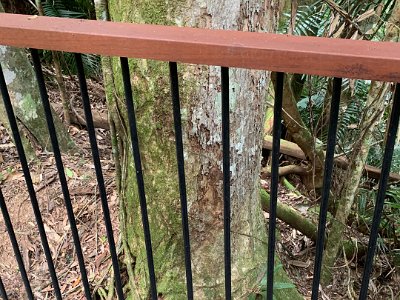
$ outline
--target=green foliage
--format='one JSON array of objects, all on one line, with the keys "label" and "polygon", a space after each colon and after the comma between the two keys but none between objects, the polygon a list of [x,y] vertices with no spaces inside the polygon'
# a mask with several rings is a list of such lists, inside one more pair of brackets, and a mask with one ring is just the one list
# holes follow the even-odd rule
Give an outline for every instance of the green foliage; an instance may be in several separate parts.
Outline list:
[{"label": "green foliage", "polygon": [[398,173],[400,173],[400,145],[396,145],[394,149],[393,155],[391,168],[391,172]]},{"label": "green foliage", "polygon": [[[313,36],[333,36],[338,33],[344,33],[344,37],[348,33],[355,34],[350,27],[354,27],[359,36],[362,35],[364,39],[371,40],[381,40],[384,35],[385,30],[384,25],[390,16],[396,0],[385,0],[363,1],[335,0],[336,7],[329,6],[326,1],[320,0],[316,0],[310,5],[308,1],[304,6],[301,0],[296,15],[296,24],[294,31],[294,35]],[[279,32],[286,33],[288,28],[287,24],[291,17],[291,13],[284,13],[280,21]],[[338,13],[338,10],[345,13],[348,17],[344,18],[343,15]],[[370,14],[373,10],[376,14]]]},{"label": "green foliage", "polygon": [[[294,29],[294,35],[313,36],[321,36],[325,27],[329,24],[329,17],[326,10],[321,10],[323,2],[322,0],[318,0],[311,6],[307,5],[303,5],[299,6],[296,16],[296,25]],[[291,17],[291,13],[284,13],[282,19],[285,21],[280,23],[279,31],[283,33],[287,33],[288,25],[287,27],[287,22]]]},{"label": "green foliage", "polygon": [[[342,97],[347,100],[341,99],[337,133],[337,140],[342,151],[346,151],[350,149],[359,133],[358,127],[364,107],[364,103],[368,92],[369,82],[359,80],[353,81],[350,88],[350,80],[344,79],[342,89]],[[303,121],[307,126],[310,131],[314,133],[319,140],[326,144],[328,126],[323,123],[323,119],[329,117],[324,115],[330,112],[326,109],[327,101],[331,101],[331,94],[325,87],[330,83],[326,78],[314,76],[307,76],[306,83],[304,86],[301,99],[297,104],[297,106]]]},{"label": "green foliage", "polygon": [[[364,39],[376,39],[384,34],[384,25],[390,16],[395,0],[358,1],[338,0],[332,5],[322,0],[316,0],[311,4],[301,5],[301,0],[296,15],[296,24],[293,34],[311,36],[334,36],[350,38],[356,33]],[[341,152],[347,152],[352,150],[352,146],[359,135],[359,125],[370,85],[370,81],[343,79],[342,96],[337,135],[338,144]],[[329,106],[331,99],[331,92],[326,87],[329,80],[320,77],[304,75],[306,80],[301,97],[297,105],[303,121],[318,140],[320,140],[325,144],[327,138]],[[291,17],[291,13],[285,13],[279,31],[286,33],[287,24]],[[374,135],[381,135],[379,130]]]},{"label": "green foliage", "polygon": [[342,100],[340,106],[340,110],[337,133],[337,140],[341,150],[347,152],[352,150],[353,144],[358,137],[360,133],[359,127],[365,107],[365,103],[370,85],[370,81],[360,80],[354,80],[344,79],[342,89]]},{"label": "green foliage", "polygon": [[45,16],[53,17],[74,18],[86,18],[86,14],[82,12],[78,11],[74,11],[66,9],[65,4],[64,6],[63,1],[59,0],[47,0],[42,3],[43,11]]},{"label": "green foliage", "polygon": [[[42,2],[43,12],[45,16],[53,17],[72,18],[89,19],[95,17],[94,7],[92,1],[88,0],[44,0]],[[85,73],[90,76],[97,76],[100,72],[100,57],[92,54],[83,54],[82,57]],[[74,56],[72,53],[63,53],[61,61],[61,65],[64,72],[75,74],[77,73]],[[43,60],[49,64],[52,60],[52,56],[50,51],[43,51],[42,54]]]},{"label": "green foliage", "polygon": [[[336,5],[347,14],[352,23],[352,26],[356,28],[359,35],[362,35],[366,40],[374,39],[375,36],[384,30],[383,26],[390,16],[395,0],[390,0],[358,1],[338,0],[340,1],[335,1]],[[345,27],[349,27],[348,20],[344,20],[342,16],[339,17],[340,21],[335,27],[330,30],[333,33],[340,28],[343,23],[347,23]],[[337,9],[331,7],[327,5],[326,9],[329,11],[329,15],[333,14],[338,15]],[[379,17],[375,14],[381,11]],[[373,14],[368,14],[373,11]]]},{"label": "green foliage", "polygon": [[[267,276],[267,272],[265,270],[265,274],[261,280],[259,285],[258,288],[258,292],[257,292],[250,294],[248,300],[266,299],[265,298],[267,287],[267,280],[268,280]],[[286,289],[292,289],[297,287],[293,284],[289,282],[274,282],[273,288],[274,292],[279,290]],[[274,274],[275,274],[283,267],[282,264],[278,264],[274,269]]]},{"label": "green foliage", "polygon": [[304,86],[300,100],[297,104],[298,109],[301,117],[304,123],[317,139],[325,143],[327,136],[327,130],[320,125],[323,115],[325,111],[325,100],[327,91],[326,88],[328,82],[326,78],[322,77],[312,76],[306,76],[306,80]]},{"label": "green foliage", "polygon": [[322,79],[326,83],[325,79],[313,77],[308,79],[314,82],[310,85],[314,86],[318,86],[322,89],[314,89],[310,90],[304,89],[302,97],[297,104],[297,106],[303,121],[313,133],[313,131],[320,117],[323,112],[324,106],[324,100],[326,91],[324,87],[325,85],[315,81]]},{"label": "green foliage", "polygon": [[[380,168],[381,169],[384,152],[384,147],[383,143],[385,132],[385,126],[380,126],[384,129],[380,129],[379,133],[381,138],[380,137],[380,142],[375,144],[370,150],[368,154],[367,160],[367,164]],[[390,171],[394,173],[400,173],[400,146],[398,143],[396,146],[395,144],[392,160],[391,169]]]},{"label": "green foliage", "polygon": [[[393,238],[396,240],[400,240],[400,187],[395,185],[390,185],[387,190],[386,195],[385,203],[382,215],[382,219],[380,225],[380,233],[386,237]],[[366,189],[360,188],[358,192],[358,208],[357,212],[358,212],[357,218],[360,225],[369,227],[371,225],[377,196],[377,189]],[[381,243],[379,248],[382,250],[387,249],[382,239],[380,239]]]},{"label": "green foliage", "polygon": [[[100,57],[96,55],[92,54],[82,54],[82,61],[86,75],[91,76],[97,76],[100,74],[101,70],[100,61]],[[76,74],[77,72],[75,61],[75,58],[73,53],[63,53],[62,66],[64,72],[67,72],[71,74]],[[45,55],[45,61],[47,56],[50,60],[49,53]]]},{"label": "green foliage", "polygon": [[72,178],[74,177],[74,173],[71,169],[67,168],[65,170],[65,175],[66,173],[67,177]]},{"label": "green foliage", "polygon": [[95,9],[92,1],[88,0],[42,0],[42,6],[44,11],[44,15],[49,16],[56,17],[71,18],[75,18],[92,19],[95,13]]},{"label": "green foliage", "polygon": [[397,240],[399,240],[400,238],[400,187],[398,186],[391,186],[387,192],[386,194],[388,198],[386,202],[385,203],[387,214],[386,212],[385,217],[389,219],[388,223],[392,226],[391,230],[392,228],[393,233]]},{"label": "green foliage", "polygon": [[301,10],[298,13],[296,17],[296,22],[297,26],[295,27],[294,31],[296,35],[313,36],[322,36],[323,32],[323,28],[325,27],[329,20],[326,16],[326,12],[322,11],[316,11],[317,7],[310,7],[306,6]]},{"label": "green foliage", "polygon": [[337,135],[337,140],[340,141],[342,148],[346,151],[354,140],[355,137],[357,136],[359,123],[362,112],[362,108],[364,107],[364,103],[357,98],[351,100],[348,106],[342,106],[339,120],[338,124]]}]

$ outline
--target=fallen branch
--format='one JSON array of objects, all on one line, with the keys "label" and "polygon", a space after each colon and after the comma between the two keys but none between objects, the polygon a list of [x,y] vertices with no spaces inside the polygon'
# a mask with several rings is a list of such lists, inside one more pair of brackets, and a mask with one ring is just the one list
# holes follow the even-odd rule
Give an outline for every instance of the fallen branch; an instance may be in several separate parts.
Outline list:
[{"label": "fallen branch", "polygon": [[[300,147],[295,143],[282,139],[280,141],[280,153],[300,159],[305,160],[307,159],[306,156]],[[264,138],[263,144],[263,148],[272,151],[272,142],[273,138],[269,135],[265,135]]]},{"label": "fallen branch", "polygon": [[[291,207],[277,200],[277,218],[284,222],[293,228],[297,230],[315,242],[317,238],[317,233],[318,229],[316,225]],[[359,242],[355,242],[351,240],[346,240],[348,241],[343,241],[343,245],[347,258],[351,258],[355,256],[356,252],[358,257],[360,257],[366,253],[367,247]],[[262,208],[264,211],[269,212],[270,204],[270,197],[268,193],[264,190],[260,188],[260,196]]]},{"label": "fallen branch", "polygon": [[[279,176],[285,176],[291,174],[304,175],[307,171],[306,169],[298,165],[289,165],[287,166],[279,167],[279,168],[278,172]],[[261,178],[264,179],[271,176],[271,172],[270,168],[266,168],[268,167],[264,168],[263,168],[261,172]]]},{"label": "fallen branch", "polygon": [[[314,241],[316,241],[317,235],[317,227],[313,223],[303,216],[297,211],[291,207],[279,201],[277,203],[277,217],[281,220],[295,229],[299,231]],[[270,196],[265,190],[261,189],[260,192],[261,201],[262,209],[267,212],[269,212],[270,204]]]},{"label": "fallen branch", "polygon": [[[306,157],[304,153],[298,145],[292,142],[286,141],[288,140],[281,139],[280,144],[281,142],[280,153],[299,159],[306,160]],[[378,168],[369,165],[365,165],[364,170],[364,175],[375,180],[379,180],[381,175],[381,170]],[[335,157],[335,164],[342,169],[346,170],[350,164],[345,157]],[[272,136],[264,136],[263,148],[267,150],[272,150]],[[395,173],[390,173],[389,178],[390,182],[400,182],[400,175]],[[299,173],[292,172],[292,173],[299,174]]]},{"label": "fallen branch", "polygon": [[[100,128],[108,130],[110,129],[107,113],[105,112],[99,112],[95,110],[92,110],[93,123],[95,128]],[[82,126],[86,126],[86,122],[84,113],[83,109],[79,108],[71,108],[72,110],[70,113],[70,118],[71,124],[81,125]],[[63,111],[63,108],[61,104],[57,103],[52,103],[52,106],[57,113],[58,114]]]},{"label": "fallen branch", "polygon": [[301,196],[302,194],[284,177],[282,177],[281,180],[281,184],[285,187],[290,191],[298,196]]}]

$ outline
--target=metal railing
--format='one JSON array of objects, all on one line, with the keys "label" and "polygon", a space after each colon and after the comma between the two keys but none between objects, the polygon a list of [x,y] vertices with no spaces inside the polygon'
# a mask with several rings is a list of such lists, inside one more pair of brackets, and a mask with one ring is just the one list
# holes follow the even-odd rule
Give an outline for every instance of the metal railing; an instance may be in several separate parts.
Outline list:
[{"label": "metal railing", "polygon": [[[45,111],[52,146],[79,265],[84,292],[87,299],[92,299],[79,237],[45,84],[37,49],[57,50],[78,53],[89,53],[121,57],[121,66],[141,210],[148,266],[151,298],[157,300],[157,291],[147,207],[131,83],[127,57],[161,60],[169,63],[179,181],[186,274],[187,298],[193,300],[193,289],[188,214],[184,164],[177,62],[221,66],[222,114],[223,183],[224,219],[225,291],[225,299],[231,299],[230,190],[229,86],[229,67],[260,69],[278,72],[275,96],[274,111],[270,213],[268,234],[267,289],[267,299],[273,299],[276,215],[284,72],[308,74],[334,77],[326,158],[321,202],[312,291],[312,299],[318,298],[328,205],[329,192],[331,184],[342,78],[352,78],[400,82],[400,48],[399,44],[276,35],[272,34],[225,31],[89,21],[5,14],[0,14],[0,45],[30,48],[40,94]],[[400,90],[397,83],[390,119],[381,175],[359,299],[366,299],[388,179],[400,114]],[[115,276],[115,286],[119,300],[124,298],[120,272],[100,160],[81,55],[75,54],[82,99],[107,233]],[[0,88],[18,153],[51,277],[55,299],[63,299],[29,169],[3,73],[0,65]],[[28,298],[34,299],[31,287],[3,196],[0,189],[0,206],[9,235]],[[7,295],[0,277],[0,295],[7,300]]]}]

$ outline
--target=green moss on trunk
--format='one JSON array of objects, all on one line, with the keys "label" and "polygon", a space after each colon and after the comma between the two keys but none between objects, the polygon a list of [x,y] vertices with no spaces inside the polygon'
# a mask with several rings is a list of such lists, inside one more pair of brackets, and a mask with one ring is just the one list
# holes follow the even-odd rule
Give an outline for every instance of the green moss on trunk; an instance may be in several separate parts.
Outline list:
[{"label": "green moss on trunk", "polygon": [[[220,82],[216,67],[180,65],[180,77],[186,165],[186,173],[192,248],[192,263],[195,294],[196,299],[224,299],[222,207],[222,174],[220,164],[220,92],[215,88]],[[179,192],[173,126],[172,106],[169,85],[168,63],[145,60],[129,60],[142,159],[158,291],[166,299],[186,299],[186,292]],[[265,269],[267,248],[264,243],[266,236],[264,220],[258,200],[255,196],[258,192],[259,160],[258,152],[261,148],[264,96],[256,91],[250,102],[248,90],[254,91],[254,82],[267,82],[265,73],[252,73],[241,70],[232,70],[232,85],[237,92],[232,94],[231,101],[235,120],[233,124],[233,158],[242,163],[232,169],[232,262],[233,286],[235,297],[242,299],[256,289]],[[111,65],[112,78],[106,88],[108,105],[112,107],[112,119],[121,126],[116,135],[118,151],[121,167],[121,222],[125,259],[128,269],[131,299],[145,299],[149,294],[148,272],[134,166],[131,154],[130,140],[126,128],[128,128],[119,60],[112,58]],[[128,1],[117,0],[109,2],[110,15],[114,21],[165,24],[183,23],[185,16],[183,1],[137,1],[134,6]],[[248,123],[244,122],[242,116],[251,102],[255,107]],[[198,9],[205,9],[202,3],[193,2],[192,13],[203,14]],[[247,141],[241,139],[250,127],[255,134]],[[217,10],[218,3],[213,3],[213,9]],[[198,24],[195,17],[190,24]]]}]

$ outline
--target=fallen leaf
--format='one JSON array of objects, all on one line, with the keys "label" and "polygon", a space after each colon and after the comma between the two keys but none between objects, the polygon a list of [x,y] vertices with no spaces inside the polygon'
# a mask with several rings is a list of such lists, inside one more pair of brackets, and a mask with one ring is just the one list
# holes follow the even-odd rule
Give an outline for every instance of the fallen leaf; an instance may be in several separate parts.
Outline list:
[{"label": "fallen leaf", "polygon": [[74,173],[71,169],[67,168],[66,167],[65,172],[67,176],[67,177],[71,178],[74,177]]},{"label": "fallen leaf", "polygon": [[14,144],[12,143],[2,143],[4,144],[0,144],[0,149],[6,150],[10,148],[13,148],[14,146]]},{"label": "fallen leaf", "polygon": [[104,252],[97,256],[95,260],[95,265],[97,270],[98,270],[103,261],[107,258],[108,253],[109,252],[105,251]]},{"label": "fallen leaf", "polygon": [[41,182],[41,177],[43,177],[39,174],[32,172],[31,175],[32,180],[33,184],[37,184]]},{"label": "fallen leaf", "polygon": [[14,173],[9,173],[7,174],[9,175],[5,176],[5,180],[8,181],[20,180],[24,176],[22,172],[12,172]]},{"label": "fallen leaf", "polygon": [[56,231],[45,223],[44,222],[44,226],[46,234],[49,240],[50,240],[56,243],[57,244],[61,242],[62,238]]},{"label": "fallen leaf", "polygon": [[79,276],[73,283],[72,285],[73,289],[75,287],[80,283],[81,279]]}]

